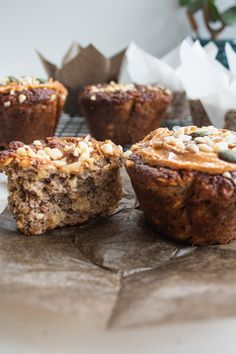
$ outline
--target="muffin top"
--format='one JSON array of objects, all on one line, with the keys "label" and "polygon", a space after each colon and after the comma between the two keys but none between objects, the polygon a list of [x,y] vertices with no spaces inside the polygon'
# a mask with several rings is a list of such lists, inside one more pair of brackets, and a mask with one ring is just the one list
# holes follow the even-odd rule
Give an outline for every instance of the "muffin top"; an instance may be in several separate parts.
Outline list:
[{"label": "muffin top", "polygon": [[124,84],[111,81],[109,84],[106,83],[94,85],[90,85],[85,88],[82,93],[81,96],[89,99],[93,101],[104,99],[109,100],[124,99],[131,99],[135,97],[140,97],[140,96],[144,99],[148,99],[154,98],[158,96],[162,96],[168,100],[170,100],[172,96],[170,90],[165,88],[161,86],[147,85],[140,85],[129,83]]},{"label": "muffin top", "polygon": [[64,173],[80,173],[86,170],[93,171],[117,161],[121,158],[122,152],[122,148],[116,145],[109,140],[99,142],[87,135],[86,136],[77,138],[61,138],[53,137],[35,141],[30,145],[25,145],[24,143],[15,141],[9,144],[9,149],[0,153],[0,170],[6,170],[10,167],[17,168],[25,168],[37,170],[42,177],[45,173],[51,172],[59,170]]},{"label": "muffin top", "polygon": [[30,76],[28,77],[24,76],[16,77],[12,76],[8,76],[0,79],[0,93],[4,94],[13,93],[16,91],[21,91],[35,89],[39,88],[40,89],[49,89],[54,90],[66,95],[67,91],[63,85],[59,82],[50,78],[50,79],[46,80]]},{"label": "muffin top", "polygon": [[138,156],[145,164],[152,166],[163,166],[175,169],[183,169],[200,171],[212,174],[223,174],[227,177],[227,172],[236,171],[236,132],[223,129],[218,129],[212,126],[204,126],[200,128],[192,125],[187,127],[174,127],[172,131],[167,128],[160,128],[152,132],[148,135],[140,142],[132,146],[131,150],[125,153],[127,159],[126,162],[127,166],[133,163]]}]

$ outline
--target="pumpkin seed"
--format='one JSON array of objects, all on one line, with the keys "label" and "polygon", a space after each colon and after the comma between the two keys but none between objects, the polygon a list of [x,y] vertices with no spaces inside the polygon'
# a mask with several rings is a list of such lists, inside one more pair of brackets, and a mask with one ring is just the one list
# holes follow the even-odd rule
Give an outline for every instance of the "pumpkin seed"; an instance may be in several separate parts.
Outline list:
[{"label": "pumpkin seed", "polygon": [[218,153],[218,157],[222,160],[229,162],[236,163],[236,151],[234,150],[230,150],[226,149],[224,150],[220,150]]},{"label": "pumpkin seed", "polygon": [[12,76],[8,76],[9,81],[12,82],[19,82],[19,81],[16,77]]},{"label": "pumpkin seed", "polygon": [[46,79],[38,78],[37,79],[38,81],[43,84],[47,82],[47,80]]},{"label": "pumpkin seed", "polygon": [[206,130],[197,130],[193,132],[190,134],[193,138],[199,137],[203,137],[211,134],[210,133],[210,132]]}]

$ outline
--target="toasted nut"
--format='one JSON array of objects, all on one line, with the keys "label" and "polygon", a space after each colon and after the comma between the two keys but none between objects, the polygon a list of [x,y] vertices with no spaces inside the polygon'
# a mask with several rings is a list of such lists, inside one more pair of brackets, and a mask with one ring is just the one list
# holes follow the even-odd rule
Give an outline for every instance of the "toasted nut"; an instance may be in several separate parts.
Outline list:
[{"label": "toasted nut", "polygon": [[78,143],[78,147],[83,153],[83,151],[87,151],[88,150],[88,146],[87,143],[83,142],[85,141],[81,141]]},{"label": "toasted nut", "polygon": [[30,147],[29,149],[28,147],[27,152],[30,157],[35,157],[33,158],[37,157],[37,155]]},{"label": "toasted nut", "polygon": [[109,154],[112,155],[113,153],[113,147],[111,143],[107,143],[101,146],[102,153],[103,151],[105,154]]},{"label": "toasted nut", "polygon": [[42,213],[40,213],[36,215],[36,219],[39,220],[41,220],[46,216]]},{"label": "toasted nut", "polygon": [[96,96],[94,95],[93,95],[89,98],[94,101],[96,100]]},{"label": "toasted nut", "polygon": [[42,144],[40,140],[35,140],[33,143],[33,145],[37,146],[41,146]]},{"label": "toasted nut", "polygon": [[190,144],[186,146],[186,150],[187,150],[194,153],[198,153],[199,152],[199,148],[197,144],[191,143],[193,144]]},{"label": "toasted nut", "polygon": [[131,157],[132,151],[130,150],[128,150],[124,152],[123,155],[124,158],[129,158],[130,155]]},{"label": "toasted nut", "polygon": [[217,152],[221,150],[228,149],[228,143],[224,142],[217,142],[219,143],[215,143],[213,146],[214,151]]},{"label": "toasted nut", "polygon": [[173,136],[167,136],[166,138],[165,136],[164,142],[171,145],[176,145],[177,139]]},{"label": "toasted nut", "polygon": [[6,101],[5,103],[4,101],[4,106],[7,107],[8,107],[12,104],[11,103],[10,101]]},{"label": "toasted nut", "polygon": [[27,152],[25,148],[23,147],[19,147],[17,150],[17,154],[22,157],[26,156],[27,154]]},{"label": "toasted nut", "polygon": [[43,150],[38,150],[37,153],[37,157],[40,158],[50,160],[50,158],[48,154]]},{"label": "toasted nut", "polygon": [[199,144],[198,146],[201,151],[206,152],[212,152],[213,150],[214,149],[210,146],[206,144]]},{"label": "toasted nut", "polygon": [[184,142],[188,142],[192,139],[191,135],[181,135],[180,134],[179,139]]},{"label": "toasted nut", "polygon": [[75,148],[73,152],[73,156],[78,157],[80,154],[80,152],[78,148]]},{"label": "toasted nut", "polygon": [[50,101],[54,101],[57,97],[57,95],[56,94],[52,94],[50,98]]},{"label": "toasted nut", "polygon": [[175,137],[179,137],[180,135],[184,135],[185,131],[185,129],[186,128],[182,127],[178,129],[177,129],[174,134],[173,136]]},{"label": "toasted nut", "polygon": [[171,152],[169,152],[168,155],[168,160],[175,159],[177,156],[175,153]]},{"label": "toasted nut", "polygon": [[48,154],[52,160],[58,160],[63,157],[63,155],[61,151],[57,148],[52,148],[52,149],[48,147],[47,147],[43,150],[47,153],[45,154]]},{"label": "toasted nut", "polygon": [[21,93],[18,97],[19,104],[20,103],[22,103],[26,101],[27,97],[26,95],[22,94]]},{"label": "toasted nut", "polygon": [[67,95],[63,94],[61,94],[60,97],[63,101],[66,99]]},{"label": "toasted nut", "polygon": [[57,167],[65,166],[67,164],[66,161],[60,160],[55,160],[57,161],[53,161],[53,164]]},{"label": "toasted nut", "polygon": [[225,172],[221,175],[226,178],[231,178],[231,174],[229,172]]}]

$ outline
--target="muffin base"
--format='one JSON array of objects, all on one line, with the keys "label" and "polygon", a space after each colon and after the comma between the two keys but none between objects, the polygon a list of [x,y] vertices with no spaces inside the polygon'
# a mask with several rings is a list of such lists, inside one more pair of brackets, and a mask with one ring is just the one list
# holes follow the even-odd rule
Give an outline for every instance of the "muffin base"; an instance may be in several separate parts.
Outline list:
[{"label": "muffin base", "polygon": [[48,230],[67,225],[81,224],[91,218],[98,216],[105,216],[111,214],[117,206],[122,194],[122,190],[119,175],[119,167],[108,168],[82,176],[73,174],[69,175],[60,172],[51,174],[45,178],[39,178],[37,172],[32,169],[18,169],[9,167],[7,171],[8,176],[9,202],[9,208],[16,220],[18,228],[26,235],[38,235],[43,233]]},{"label": "muffin base", "polygon": [[174,170],[164,167],[153,167],[143,164],[138,157],[133,161],[126,163],[126,168],[137,196],[138,200],[147,220],[159,233],[175,240],[184,242],[194,245],[224,244],[236,238],[236,188],[233,181],[220,175],[210,175],[202,172],[183,170]]},{"label": "muffin base", "polygon": [[96,100],[91,100],[91,95],[85,91],[80,95],[80,105],[82,112],[86,119],[92,135],[99,140],[111,139],[115,144],[126,145],[132,144],[142,139],[146,135],[155,129],[159,127],[161,122],[172,99],[171,95],[166,95],[160,92],[143,93],[135,96],[134,94],[128,93],[110,97],[108,93],[104,93],[100,96],[96,96]]},{"label": "muffin base", "polygon": [[[16,95],[0,94],[0,123],[1,127],[0,132],[0,147],[4,147],[7,148],[9,143],[14,140],[22,141],[25,143],[29,143],[35,140],[44,138],[48,136],[53,136],[62,110],[64,105],[64,100],[60,99],[59,95],[56,90],[48,89],[38,89],[25,90],[20,92]],[[18,94],[22,94],[27,97],[26,101],[22,103],[18,102]],[[56,99],[52,101],[50,100],[51,96],[56,94],[57,95]],[[5,108],[4,104],[6,102],[10,102],[10,106]]]}]

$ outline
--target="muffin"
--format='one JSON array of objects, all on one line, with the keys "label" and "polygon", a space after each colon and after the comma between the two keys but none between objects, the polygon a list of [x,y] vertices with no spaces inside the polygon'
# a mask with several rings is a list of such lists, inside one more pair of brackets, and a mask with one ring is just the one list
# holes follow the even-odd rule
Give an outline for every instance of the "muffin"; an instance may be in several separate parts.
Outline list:
[{"label": "muffin", "polygon": [[100,84],[87,86],[80,95],[79,102],[83,114],[86,118],[91,132],[95,138],[103,140],[108,138],[118,144],[125,145],[131,144],[140,140],[151,131],[159,127],[167,109],[172,99],[172,96],[169,90],[156,86],[146,85],[148,86],[129,84],[118,84],[112,82],[109,84]]},{"label": "muffin", "polygon": [[110,141],[99,142],[88,136],[81,138],[48,138],[34,141],[31,145],[26,145],[20,142],[11,142],[8,149],[0,153],[0,170],[5,171],[8,177],[9,203],[9,208],[16,220],[18,228],[26,235],[38,235],[43,233],[47,230],[62,226],[79,224],[97,216],[106,216],[112,213],[117,206],[122,194],[119,171],[122,151],[121,147],[117,146]]},{"label": "muffin", "polygon": [[236,133],[224,129],[220,129],[210,126],[198,128],[194,126],[180,128],[175,126],[172,132],[166,128],[161,128],[151,133],[140,142],[132,146],[131,150],[125,153],[126,159],[125,165],[141,207],[148,222],[155,227],[158,232],[175,240],[182,241],[194,245],[224,244],[236,238]]},{"label": "muffin", "polygon": [[57,81],[50,79],[47,82],[41,79],[30,77],[14,77],[10,76],[0,80],[0,147],[7,147],[12,140],[20,140],[29,143],[34,140],[43,138],[54,135],[58,120],[61,112],[64,106],[65,100],[67,96],[67,91],[64,86]]}]

